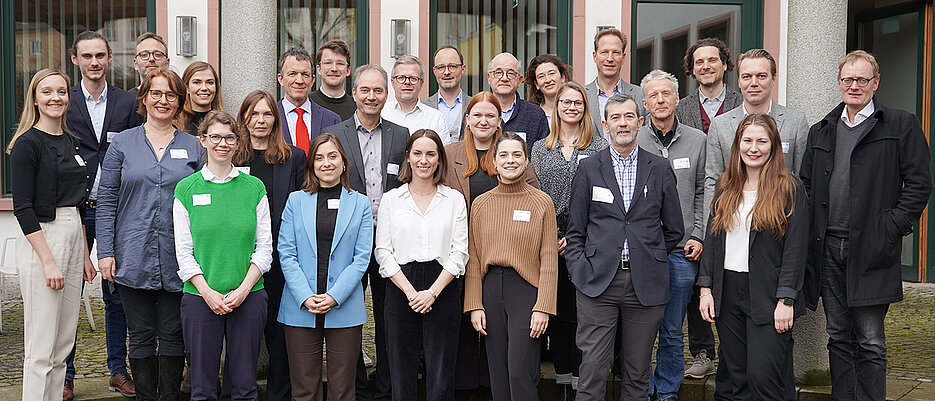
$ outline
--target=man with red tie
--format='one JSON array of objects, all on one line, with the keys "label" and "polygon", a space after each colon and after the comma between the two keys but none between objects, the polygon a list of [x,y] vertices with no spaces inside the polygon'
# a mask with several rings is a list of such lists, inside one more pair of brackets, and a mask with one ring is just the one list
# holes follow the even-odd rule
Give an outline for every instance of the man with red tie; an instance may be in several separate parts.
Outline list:
[{"label": "man with red tie", "polygon": [[339,123],[341,119],[337,114],[318,105],[310,100],[308,96],[315,81],[315,76],[312,69],[313,61],[310,55],[305,49],[293,47],[289,49],[281,55],[278,62],[279,72],[277,77],[279,84],[283,87],[285,95],[278,103],[278,107],[282,123],[282,130],[286,142],[304,150],[307,155],[311,140],[320,134],[323,128]]}]

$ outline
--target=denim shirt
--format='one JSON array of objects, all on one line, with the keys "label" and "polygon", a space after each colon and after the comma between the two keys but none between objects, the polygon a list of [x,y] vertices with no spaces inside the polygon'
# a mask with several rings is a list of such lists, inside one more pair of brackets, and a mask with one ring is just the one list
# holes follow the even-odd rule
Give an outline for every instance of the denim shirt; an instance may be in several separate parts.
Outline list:
[{"label": "denim shirt", "polygon": [[115,136],[103,160],[96,219],[99,258],[115,257],[116,269],[114,280],[118,284],[137,289],[181,292],[183,284],[177,273],[178,265],[175,252],[172,210],[176,183],[202,168],[205,151],[197,138],[177,130],[160,160],[156,159],[155,151],[145,135],[144,126],[137,126]]}]

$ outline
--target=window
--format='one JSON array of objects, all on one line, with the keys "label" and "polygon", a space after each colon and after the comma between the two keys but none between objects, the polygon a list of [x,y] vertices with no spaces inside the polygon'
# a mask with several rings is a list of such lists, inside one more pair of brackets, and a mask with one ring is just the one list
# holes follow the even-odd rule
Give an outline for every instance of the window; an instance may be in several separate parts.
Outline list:
[{"label": "window", "polygon": [[[680,83],[679,88],[679,97],[681,98],[685,96],[687,92],[685,83],[687,82],[686,75],[683,69],[683,60],[689,46],[689,33],[688,28],[665,34],[662,41],[662,52],[661,69],[669,72],[676,76]],[[635,77],[634,81],[641,80],[643,76]]]}]

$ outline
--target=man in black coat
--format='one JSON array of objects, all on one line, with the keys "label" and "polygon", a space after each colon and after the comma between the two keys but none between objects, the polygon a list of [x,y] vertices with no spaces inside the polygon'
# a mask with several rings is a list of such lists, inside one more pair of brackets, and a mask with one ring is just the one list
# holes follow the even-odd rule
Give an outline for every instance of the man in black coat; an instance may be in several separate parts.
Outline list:
[{"label": "man in black coat", "polygon": [[820,295],[826,313],[833,400],[880,400],[885,398],[886,372],[886,349],[884,333],[884,319],[890,303],[902,300],[901,267],[901,238],[911,233],[925,206],[932,190],[929,149],[917,116],[905,111],[886,107],[873,98],[880,81],[879,66],[872,55],[859,50],[847,54],[839,65],[838,85],[844,101],[810,129],[800,174],[811,199],[810,206],[812,217],[804,299],[813,310]]}]

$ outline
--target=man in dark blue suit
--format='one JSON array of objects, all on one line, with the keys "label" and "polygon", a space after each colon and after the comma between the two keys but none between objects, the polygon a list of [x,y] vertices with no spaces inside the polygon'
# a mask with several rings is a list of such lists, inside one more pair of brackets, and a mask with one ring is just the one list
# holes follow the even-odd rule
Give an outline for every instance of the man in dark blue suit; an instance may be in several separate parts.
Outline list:
[{"label": "man in dark blue suit", "polygon": [[[137,99],[128,92],[110,85],[106,81],[107,70],[112,58],[111,48],[103,36],[96,32],[84,31],[76,36],[71,52],[71,61],[80,69],[81,81],[70,90],[71,101],[66,114],[68,127],[79,137],[79,153],[85,161],[88,174],[87,184],[89,192],[86,216],[84,222],[88,247],[92,247],[96,234],[95,223],[97,194],[101,162],[110,142],[118,133],[143,123],[143,117],[137,113]],[[119,295],[112,290],[110,281],[102,280],[105,309],[105,331],[108,368],[111,374],[110,389],[128,397],[136,396],[134,385],[128,373],[126,360],[127,352],[126,345],[127,331],[124,313]],[[67,359],[66,381],[63,399],[73,399],[74,351]]]},{"label": "man in dark blue suit", "polygon": [[310,55],[304,48],[290,48],[280,56],[279,63],[278,83],[283,87],[285,95],[278,103],[278,109],[281,117],[283,134],[287,143],[297,147],[308,153],[311,140],[320,134],[323,128],[342,122],[340,117],[335,113],[318,105],[308,98],[315,80],[315,76],[312,67],[313,61]]},{"label": "man in dark blue suit", "polygon": [[618,320],[626,326],[620,337],[623,382],[620,400],[648,399],[649,379],[653,343],[669,297],[668,254],[676,248],[684,232],[675,176],[667,160],[637,148],[636,135],[643,121],[634,98],[618,94],[608,99],[604,112],[604,129],[611,139],[611,147],[581,161],[573,182],[565,254],[571,279],[577,290],[578,317],[577,344],[582,352],[577,400],[604,400]]}]

